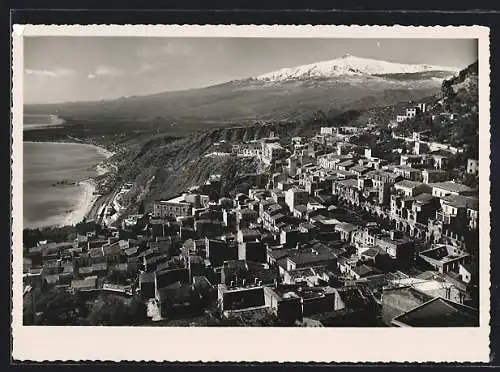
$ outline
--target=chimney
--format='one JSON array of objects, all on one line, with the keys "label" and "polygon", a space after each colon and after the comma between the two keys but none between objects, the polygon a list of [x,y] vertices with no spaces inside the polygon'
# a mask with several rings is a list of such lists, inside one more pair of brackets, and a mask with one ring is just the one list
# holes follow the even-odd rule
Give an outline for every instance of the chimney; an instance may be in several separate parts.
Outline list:
[{"label": "chimney", "polygon": [[254,280],[254,284],[257,284],[258,282],[258,278],[255,278]]},{"label": "chimney", "polygon": [[258,286],[261,286],[262,285],[262,281],[259,281],[258,284]]},{"label": "chimney", "polygon": [[242,279],[242,286],[244,287],[246,283],[246,279]]},{"label": "chimney", "polygon": [[228,286],[233,287],[233,283],[234,283],[231,279],[230,284],[230,285]]}]

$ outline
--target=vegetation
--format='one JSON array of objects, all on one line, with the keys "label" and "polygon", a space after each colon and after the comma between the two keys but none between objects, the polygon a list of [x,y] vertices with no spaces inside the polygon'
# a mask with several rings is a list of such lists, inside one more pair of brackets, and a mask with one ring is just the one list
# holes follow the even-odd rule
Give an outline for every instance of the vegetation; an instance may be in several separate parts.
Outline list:
[{"label": "vegetation", "polygon": [[38,314],[34,323],[31,308],[32,305],[30,301],[25,301],[24,306],[24,325],[45,325],[60,326],[77,325],[75,326],[88,325],[94,326],[101,325],[111,326],[128,325],[132,325],[146,320],[146,307],[142,299],[136,296],[129,299],[119,295],[109,294],[99,294],[96,298],[92,298],[92,295],[80,293],[72,294],[63,289],[54,288],[40,295],[36,302],[36,311]]},{"label": "vegetation", "polygon": [[65,226],[63,227],[50,227],[39,229],[23,229],[23,242],[24,246],[28,248],[36,246],[39,241],[46,240],[52,242],[62,242],[71,241],[76,238],[76,226]]}]

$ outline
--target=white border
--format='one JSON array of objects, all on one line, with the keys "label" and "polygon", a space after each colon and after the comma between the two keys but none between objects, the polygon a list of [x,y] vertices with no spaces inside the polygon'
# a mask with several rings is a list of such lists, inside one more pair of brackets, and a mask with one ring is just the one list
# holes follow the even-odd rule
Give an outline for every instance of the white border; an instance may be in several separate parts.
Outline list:
[{"label": "white border", "polygon": [[[480,26],[413,27],[401,26],[313,26],[275,25],[271,26],[197,25],[88,25],[61,26],[49,25],[13,25],[13,31],[13,175],[13,320],[12,324],[13,346],[12,357],[17,360],[46,361],[60,360],[65,361],[91,360],[112,361],[227,361],[328,362],[489,362],[490,256],[490,204],[489,57],[489,28]],[[23,36],[119,36],[196,37],[349,38],[456,38],[478,39],[480,118],[480,220],[480,299],[481,303],[480,328],[412,329],[408,328],[244,328],[82,327],[28,327],[22,325],[22,199],[23,157],[22,145],[23,79]]]}]

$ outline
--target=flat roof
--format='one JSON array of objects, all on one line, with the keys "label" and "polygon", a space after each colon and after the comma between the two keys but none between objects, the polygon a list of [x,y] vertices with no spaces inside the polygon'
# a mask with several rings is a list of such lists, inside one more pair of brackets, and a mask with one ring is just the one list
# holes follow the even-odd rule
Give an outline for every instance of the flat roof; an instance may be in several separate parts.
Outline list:
[{"label": "flat roof", "polygon": [[445,181],[447,182],[431,183],[430,185],[431,187],[436,188],[440,188],[448,191],[455,192],[471,192],[476,190],[474,189],[462,184],[450,181]]}]

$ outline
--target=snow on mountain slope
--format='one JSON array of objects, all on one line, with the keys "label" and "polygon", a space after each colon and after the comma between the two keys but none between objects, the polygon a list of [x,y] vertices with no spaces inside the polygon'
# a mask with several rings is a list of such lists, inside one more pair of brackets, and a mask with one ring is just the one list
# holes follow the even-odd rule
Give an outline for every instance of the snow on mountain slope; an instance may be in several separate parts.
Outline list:
[{"label": "snow on mountain slope", "polygon": [[458,68],[429,65],[425,64],[402,64],[370,59],[362,58],[347,54],[342,57],[337,59],[289,68],[285,68],[255,77],[254,79],[264,81],[301,80],[319,78],[326,78],[338,76],[352,76],[375,75],[417,73],[435,71],[441,71],[450,72],[450,75],[459,71]]}]

